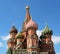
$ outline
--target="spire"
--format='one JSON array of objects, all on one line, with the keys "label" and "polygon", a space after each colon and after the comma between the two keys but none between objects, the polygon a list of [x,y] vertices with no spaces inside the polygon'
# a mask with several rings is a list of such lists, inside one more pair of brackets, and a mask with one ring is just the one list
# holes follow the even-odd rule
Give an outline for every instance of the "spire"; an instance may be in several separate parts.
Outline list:
[{"label": "spire", "polygon": [[26,16],[25,21],[27,25],[28,22],[31,18],[29,11],[30,10],[29,6],[26,6]]},{"label": "spire", "polygon": [[29,6],[26,6],[26,14],[25,19],[23,23],[22,31],[26,30],[25,29],[25,25],[29,22],[31,18],[29,10],[30,10]]}]

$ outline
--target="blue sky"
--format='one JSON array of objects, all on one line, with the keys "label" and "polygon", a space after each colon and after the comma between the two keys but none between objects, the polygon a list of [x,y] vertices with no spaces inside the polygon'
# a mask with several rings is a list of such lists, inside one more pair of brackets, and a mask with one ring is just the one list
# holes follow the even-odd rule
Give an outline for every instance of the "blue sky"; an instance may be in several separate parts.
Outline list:
[{"label": "blue sky", "polygon": [[9,36],[9,31],[13,24],[14,25],[15,25],[18,30],[21,31],[23,21],[24,21],[26,13],[26,8],[25,10],[26,5],[29,5],[30,9],[30,13],[32,17],[33,20],[37,23],[39,28],[38,29],[39,32],[45,27],[46,23],[46,21],[50,29],[51,28],[53,31],[53,36],[54,46],[56,53],[56,54],[60,54],[60,23],[59,25],[60,21],[60,0],[0,0],[0,52],[1,54],[5,54],[7,49],[6,39],[7,40]]}]

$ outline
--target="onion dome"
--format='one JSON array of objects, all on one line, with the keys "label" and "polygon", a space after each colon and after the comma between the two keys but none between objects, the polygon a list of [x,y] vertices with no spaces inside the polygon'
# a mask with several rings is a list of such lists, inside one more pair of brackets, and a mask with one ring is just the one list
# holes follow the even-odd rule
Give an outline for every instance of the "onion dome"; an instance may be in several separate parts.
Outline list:
[{"label": "onion dome", "polygon": [[22,33],[18,32],[20,33],[17,33],[16,38],[15,36],[16,39],[23,38],[23,37]]},{"label": "onion dome", "polygon": [[38,29],[38,25],[31,19],[27,24],[26,27],[26,29],[30,29],[29,28],[37,30]]},{"label": "onion dome", "polygon": [[12,26],[11,31],[10,29],[10,33],[17,33],[18,32],[16,28],[14,27],[16,26]]},{"label": "onion dome", "polygon": [[45,35],[41,35],[40,38],[41,39],[45,38],[46,40],[46,36]]},{"label": "onion dome", "polygon": [[9,38],[7,42],[7,43],[11,42],[15,42],[15,39],[11,38]]},{"label": "onion dome", "polygon": [[51,29],[50,30],[47,24],[46,27],[43,29],[42,34],[42,35],[51,34],[52,36],[53,32]]}]

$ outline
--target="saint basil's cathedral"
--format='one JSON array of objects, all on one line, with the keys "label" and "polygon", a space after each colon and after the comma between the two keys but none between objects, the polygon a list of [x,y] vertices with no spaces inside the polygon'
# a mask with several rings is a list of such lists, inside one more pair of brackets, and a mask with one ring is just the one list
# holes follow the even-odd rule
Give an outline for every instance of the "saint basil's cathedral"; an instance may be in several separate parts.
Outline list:
[{"label": "saint basil's cathedral", "polygon": [[38,31],[38,26],[36,22],[34,22],[30,15],[29,9],[30,10],[29,6],[26,6],[26,15],[25,19],[23,23],[22,30],[21,32],[17,32],[19,31],[14,27],[16,26],[12,26],[12,28],[10,30],[9,35],[10,33],[10,37],[7,41],[7,44],[8,48],[6,54],[55,54],[54,45],[54,44],[51,38],[53,34],[53,32],[48,26],[47,24],[44,29],[42,31],[40,37],[38,37],[38,35],[36,33],[37,29]]}]

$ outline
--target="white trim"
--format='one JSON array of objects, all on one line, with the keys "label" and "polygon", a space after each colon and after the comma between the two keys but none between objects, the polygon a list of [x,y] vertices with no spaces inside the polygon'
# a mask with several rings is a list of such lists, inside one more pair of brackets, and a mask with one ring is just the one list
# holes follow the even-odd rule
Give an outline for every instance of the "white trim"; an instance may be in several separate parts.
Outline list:
[{"label": "white trim", "polygon": [[48,52],[40,52],[40,54],[48,54]]},{"label": "white trim", "polygon": [[26,52],[19,52],[19,54],[29,54]]},{"label": "white trim", "polygon": [[30,51],[32,52],[28,52],[28,54],[36,53],[37,54],[37,51]]}]

